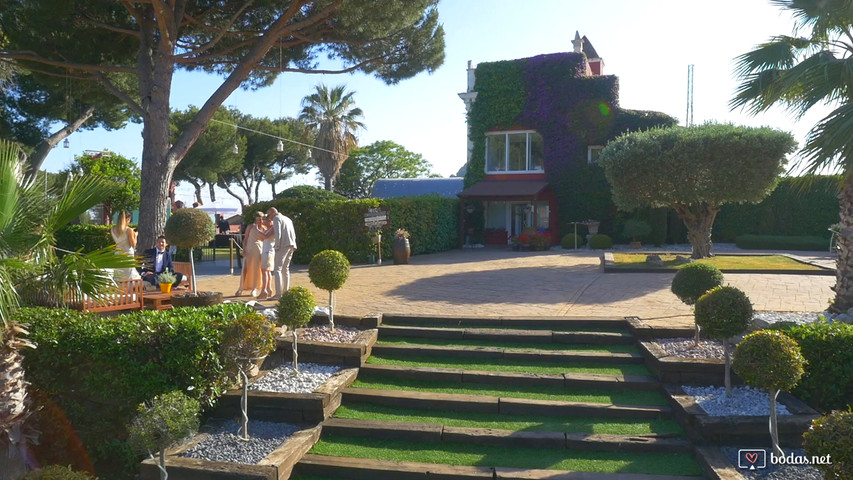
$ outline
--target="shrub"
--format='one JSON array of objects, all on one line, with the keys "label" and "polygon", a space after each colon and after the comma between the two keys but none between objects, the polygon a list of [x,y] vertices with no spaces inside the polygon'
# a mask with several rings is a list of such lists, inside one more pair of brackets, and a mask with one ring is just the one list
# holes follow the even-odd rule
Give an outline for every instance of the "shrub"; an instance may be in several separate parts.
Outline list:
[{"label": "shrub", "polygon": [[682,302],[689,305],[693,305],[704,294],[712,288],[722,285],[723,275],[721,271],[715,266],[707,263],[699,262],[695,262],[686,265],[677,271],[673,279],[671,290]]},{"label": "shrub", "polygon": [[577,247],[581,247],[585,243],[585,239],[583,236],[572,233],[570,233],[563,236],[561,240],[561,245],[563,249],[574,249],[577,245]]},{"label": "shrub", "polygon": [[806,454],[810,456],[820,456],[829,455],[832,464],[817,464],[813,466],[823,473],[825,479],[848,479],[853,478],[853,411],[847,410],[838,410],[813,420],[811,428],[803,435],[803,444]]},{"label": "shrub", "polygon": [[277,304],[277,324],[287,326],[289,329],[294,330],[307,324],[312,318],[316,304],[313,294],[307,289],[303,287],[297,286],[290,289],[282,295]]},{"label": "shrub", "polygon": [[695,321],[708,336],[717,339],[727,339],[746,332],[749,327],[753,313],[752,304],[744,292],[734,287],[728,286],[717,286],[707,292],[696,301],[695,308]]},{"label": "shrub", "polygon": [[589,240],[589,244],[590,248],[595,249],[607,249],[612,248],[613,244],[612,239],[608,235],[604,234],[597,234],[591,236]]},{"label": "shrub", "polygon": [[625,222],[623,229],[623,235],[629,238],[633,241],[637,241],[637,239],[641,239],[652,233],[652,227],[647,222],[637,219],[630,219]]},{"label": "shrub", "polygon": [[69,225],[56,231],[56,248],[73,251],[81,250],[86,253],[98,250],[109,246],[115,243],[110,234],[110,226],[106,225]]},{"label": "shrub", "polygon": [[735,242],[738,247],[744,249],[766,249],[789,250],[814,251],[826,251],[829,247],[829,239],[822,238],[817,236],[794,236],[772,235],[741,235],[736,238]]},{"label": "shrub", "polygon": [[341,252],[333,250],[326,250],[316,254],[310,262],[308,272],[310,280],[314,285],[321,289],[329,291],[333,291],[341,288],[348,278],[350,271],[350,265],[348,260]]},{"label": "shrub", "polygon": [[314,200],[323,202],[328,201],[342,201],[347,200],[346,196],[314,186],[306,185],[302,185],[289,188],[279,193],[274,197],[277,199],[289,198]]},{"label": "shrub", "polygon": [[192,248],[204,245],[210,242],[215,236],[215,226],[209,215],[202,210],[191,208],[183,208],[175,211],[169,218],[166,223],[164,233],[169,244],[174,245],[180,248]]},{"label": "shrub", "polygon": [[748,335],[737,345],[732,365],[735,372],[742,377],[747,384],[772,392],[779,390],[784,391],[790,391],[797,383],[804,372],[805,361],[796,342],[780,331],[762,330]]},{"label": "shrub", "polygon": [[853,402],[853,325],[842,323],[813,323],[793,327],[788,330],[787,334],[796,341],[808,363],[803,377],[793,393],[818,410],[825,412],[838,409],[847,409]]},{"label": "shrub", "polygon": [[23,480],[94,480],[94,477],[84,472],[77,472],[66,466],[54,465],[50,465],[38,470],[31,471],[27,475],[23,477]]},{"label": "shrub", "polygon": [[235,375],[241,366],[245,371],[254,362],[246,359],[264,357],[274,350],[276,346],[274,325],[262,314],[253,312],[240,316],[225,327],[219,351],[228,372]]},{"label": "shrub", "polygon": [[534,233],[530,235],[529,242],[532,250],[537,251],[543,251],[549,249],[550,245],[551,238],[548,233]]},{"label": "shrub", "polygon": [[128,429],[130,444],[143,453],[152,453],[162,451],[183,439],[193,434],[198,430],[199,424],[198,414],[200,409],[198,401],[188,397],[180,391],[174,391],[163,395],[159,395],[146,404],[139,405],[137,414]]}]

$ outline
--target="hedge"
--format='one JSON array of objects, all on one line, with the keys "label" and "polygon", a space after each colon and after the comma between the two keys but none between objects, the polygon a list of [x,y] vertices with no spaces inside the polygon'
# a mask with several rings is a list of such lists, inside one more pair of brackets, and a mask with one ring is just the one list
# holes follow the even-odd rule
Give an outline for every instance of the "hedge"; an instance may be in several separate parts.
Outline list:
[{"label": "hedge", "polygon": [[375,250],[370,231],[364,224],[364,215],[369,208],[380,208],[388,211],[388,223],[382,228],[383,240],[383,257],[392,258],[392,238],[396,229],[404,228],[411,233],[410,242],[413,255],[446,251],[459,246],[459,200],[434,196],[420,196],[385,199],[369,199],[325,202],[308,199],[279,199],[247,206],[243,212],[243,218],[251,218],[255,211],[266,212],[271,206],[293,220],[296,232],[298,248],[294,255],[294,262],[307,264],[316,253],[325,250],[336,250],[342,252],[351,263],[366,263]]},{"label": "hedge", "polygon": [[89,252],[104,248],[115,243],[110,233],[111,226],[107,225],[71,225],[58,229],[55,235],[57,248],[72,251],[82,250],[85,252]]},{"label": "hedge", "polygon": [[839,409],[844,409],[853,404],[853,325],[842,323],[825,323],[821,322],[791,327],[784,329],[786,334],[797,342],[807,362],[804,375],[792,393],[815,408],[823,412]]},{"label": "hedge", "polygon": [[816,236],[794,236],[772,235],[758,235],[748,234],[738,236],[735,241],[736,245],[740,248],[745,249],[764,249],[787,250],[818,251],[826,251],[829,247],[829,239]]},{"label": "hedge", "polygon": [[17,312],[17,320],[29,325],[29,337],[38,348],[24,350],[24,363],[27,379],[33,387],[48,395],[63,409],[96,465],[102,478],[116,478],[105,474],[104,470],[135,468],[136,457],[125,442],[127,433],[126,426],[135,414],[137,405],[157,395],[176,390],[182,390],[208,407],[212,406],[229,383],[217,351],[223,330],[230,320],[253,310],[241,302],[202,308],[136,312],[110,318],[63,309],[25,308]]}]

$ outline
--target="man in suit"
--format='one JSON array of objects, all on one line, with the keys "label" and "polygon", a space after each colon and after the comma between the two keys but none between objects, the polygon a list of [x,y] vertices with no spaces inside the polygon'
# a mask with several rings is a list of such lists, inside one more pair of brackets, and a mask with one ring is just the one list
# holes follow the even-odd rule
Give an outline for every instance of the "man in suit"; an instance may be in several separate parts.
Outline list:
[{"label": "man in suit", "polygon": [[183,278],[183,274],[174,271],[174,267],[172,257],[167,249],[168,245],[165,236],[161,235],[157,240],[156,248],[148,249],[144,251],[144,258],[143,266],[140,272],[143,280],[155,286],[159,284],[157,276],[167,270],[173,273],[176,277],[176,284],[179,284]]},{"label": "man in suit", "polygon": [[276,300],[280,298],[283,292],[287,291],[290,286],[290,274],[289,267],[293,253],[297,249],[295,229],[292,220],[286,216],[278,212],[276,208],[270,208],[267,212],[267,217],[272,221],[273,229],[273,241],[275,253],[275,257],[272,274],[275,280],[276,292],[274,296],[269,298],[269,300]]}]

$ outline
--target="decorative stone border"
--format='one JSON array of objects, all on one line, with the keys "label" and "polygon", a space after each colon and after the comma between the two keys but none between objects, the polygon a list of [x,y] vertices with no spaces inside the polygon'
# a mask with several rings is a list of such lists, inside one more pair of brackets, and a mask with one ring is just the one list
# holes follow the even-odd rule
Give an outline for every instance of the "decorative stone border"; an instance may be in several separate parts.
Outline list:
[{"label": "decorative stone border", "polygon": [[[227,462],[213,461],[178,456],[207,437],[207,434],[197,434],[190,442],[167,451],[166,466],[170,480],[232,480],[236,478],[243,480],[284,480],[289,478],[294,465],[308,452],[319,439],[321,431],[320,425],[297,432],[288,438],[285,442],[256,465],[250,465]],[[158,462],[152,459],[147,459],[141,463],[141,480],[159,480],[160,476]]]},{"label": "decorative stone border", "polygon": [[[725,361],[720,359],[690,358],[670,356],[656,343],[649,341],[638,342],[638,347],[646,360],[646,365],[649,369],[662,383],[669,384],[700,385],[724,385]],[[732,383],[736,385],[743,384],[742,380],[732,372]]]},{"label": "decorative stone border", "polygon": [[[360,367],[370,355],[378,336],[378,329],[362,330],[352,343],[337,343],[306,341],[298,340],[298,356],[300,362],[306,362],[353,367]],[[275,356],[281,356],[281,361],[289,361],[292,357],[292,336],[285,335],[276,339],[277,349]]]}]

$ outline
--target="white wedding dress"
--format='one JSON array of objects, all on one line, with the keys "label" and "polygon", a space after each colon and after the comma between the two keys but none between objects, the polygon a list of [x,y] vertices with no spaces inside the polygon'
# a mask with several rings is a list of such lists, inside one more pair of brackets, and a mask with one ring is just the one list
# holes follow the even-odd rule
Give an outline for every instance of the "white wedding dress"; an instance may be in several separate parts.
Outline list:
[{"label": "white wedding dress", "polygon": [[[122,234],[117,234],[115,227],[110,229],[111,236],[119,250],[131,256],[134,256],[135,252],[129,241],[127,231]],[[135,268],[125,268],[123,269],[114,269],[114,276],[116,280],[137,279],[142,278]]]}]

